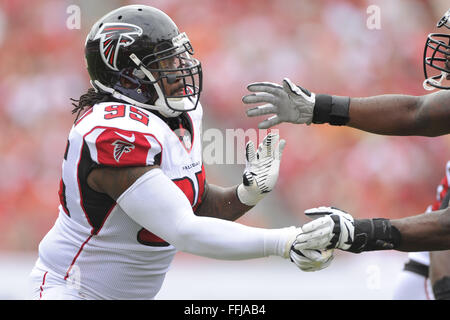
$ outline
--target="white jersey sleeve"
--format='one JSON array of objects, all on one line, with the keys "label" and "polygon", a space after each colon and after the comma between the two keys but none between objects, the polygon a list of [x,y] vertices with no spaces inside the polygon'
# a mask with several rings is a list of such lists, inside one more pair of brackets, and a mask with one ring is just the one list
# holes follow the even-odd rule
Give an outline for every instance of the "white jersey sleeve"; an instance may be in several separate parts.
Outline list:
[{"label": "white jersey sleeve", "polygon": [[[293,239],[298,232],[295,227],[276,229],[266,229],[250,227],[237,223],[210,217],[201,217],[194,215],[188,200],[180,189],[159,169],[152,169],[141,177],[118,198],[117,202],[124,212],[138,223],[159,236],[167,240],[179,250],[194,254],[217,259],[232,260],[259,258],[271,255],[286,257]],[[158,199],[158,201],[151,201],[147,199]]]}]

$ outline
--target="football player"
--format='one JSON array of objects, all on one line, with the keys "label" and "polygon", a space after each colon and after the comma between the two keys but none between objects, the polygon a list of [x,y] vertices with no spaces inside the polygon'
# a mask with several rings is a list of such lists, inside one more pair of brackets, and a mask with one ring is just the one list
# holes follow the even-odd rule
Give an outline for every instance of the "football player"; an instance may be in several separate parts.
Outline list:
[{"label": "football player", "polygon": [[233,222],[259,202],[275,185],[285,141],[276,134],[268,134],[256,150],[251,141],[246,146],[247,163],[242,183],[234,187],[224,188],[207,183],[202,158],[201,124],[203,111],[199,99],[202,89],[202,70],[200,62],[192,56],[194,51],[188,38],[164,12],[152,7],[140,5],[130,5],[112,11],[96,22],[86,38],[85,53],[87,68],[93,87],[76,102],[74,112],[79,113],[69,134],[63,161],[59,195],[60,199],[59,214],[54,225],[39,244],[39,256],[30,276],[33,283],[33,299],[153,299],[160,289],[166,273],[177,250],[211,258],[231,260],[249,259],[276,255],[291,260],[302,270],[311,271],[326,267],[333,257],[331,251],[304,250],[296,251],[291,245],[302,228],[292,227],[273,229],[254,228]]},{"label": "football player", "polygon": [[[450,34],[434,33],[428,36],[425,47],[423,63],[425,76],[424,86],[426,90],[441,89],[440,91],[422,96],[396,95],[383,95],[364,98],[354,98],[313,93],[303,87],[295,85],[288,79],[284,79],[282,85],[266,82],[248,84],[248,90],[252,93],[243,97],[244,104],[262,103],[264,104],[247,110],[247,115],[251,117],[271,114],[273,115],[259,123],[259,128],[268,128],[283,122],[308,125],[315,124],[345,125],[364,131],[386,135],[416,135],[433,137],[450,133],[450,86],[445,85],[445,81],[450,79]],[[448,200],[443,199],[441,208],[431,214],[425,214],[391,221],[385,219],[355,220],[348,214],[335,208],[317,208],[306,212],[315,216],[322,215],[326,216],[303,227],[309,232],[298,237],[296,248],[317,248],[321,246],[358,252],[370,250],[393,249],[404,251],[443,250],[450,249],[450,212],[447,208]],[[434,293],[437,299],[450,297],[450,269],[450,258],[448,252],[434,252],[431,260],[441,261],[431,266],[440,270],[431,270]],[[407,268],[428,276],[428,253],[419,253],[410,256],[413,261]],[[450,28],[450,9],[437,23],[438,28]],[[447,268],[446,272],[442,271],[442,267]]]},{"label": "football player", "polygon": [[[430,300],[434,299],[432,284],[444,277],[448,270],[450,256],[448,251],[434,251],[432,252],[410,252],[408,255],[409,260],[405,263],[403,271],[399,276],[397,280],[397,284],[394,291],[393,299],[398,300]],[[450,179],[450,161],[448,161],[445,170],[445,175],[436,189],[436,194],[434,202],[427,208],[426,212],[431,213],[440,209],[445,209],[448,205],[448,198],[450,195],[448,192]],[[430,260],[432,263],[430,267]]]}]

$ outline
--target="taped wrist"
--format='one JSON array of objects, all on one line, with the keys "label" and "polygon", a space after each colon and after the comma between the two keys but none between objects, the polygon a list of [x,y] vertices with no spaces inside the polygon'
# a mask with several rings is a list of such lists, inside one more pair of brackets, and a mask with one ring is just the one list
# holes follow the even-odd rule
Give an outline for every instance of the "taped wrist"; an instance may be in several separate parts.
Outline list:
[{"label": "taped wrist", "polygon": [[353,222],[355,227],[353,245],[347,250],[355,253],[359,253],[363,251],[386,250],[394,249],[399,246],[401,239],[401,235],[398,229],[390,224],[390,220],[381,218],[375,219],[357,219]]},{"label": "taped wrist", "polygon": [[349,119],[349,110],[350,98],[348,97],[333,96],[324,94],[317,94],[315,100],[312,122],[317,124],[328,123],[331,125],[344,125],[348,123]]},{"label": "taped wrist", "polygon": [[436,281],[434,285],[433,286],[433,293],[435,297],[436,300],[450,300],[450,277],[446,276]]},{"label": "taped wrist", "polygon": [[240,202],[248,206],[255,206],[266,194],[262,193],[258,194],[249,192],[245,187],[244,184],[240,184],[236,189],[236,195]]}]

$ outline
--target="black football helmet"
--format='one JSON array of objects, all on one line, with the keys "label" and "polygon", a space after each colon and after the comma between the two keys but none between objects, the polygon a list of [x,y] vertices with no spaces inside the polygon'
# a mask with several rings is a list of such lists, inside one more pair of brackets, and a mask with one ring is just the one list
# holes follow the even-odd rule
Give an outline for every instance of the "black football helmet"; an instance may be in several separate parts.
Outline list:
[{"label": "black football helmet", "polygon": [[[432,90],[436,88],[443,89],[450,89],[450,86],[446,86],[442,85],[442,81],[450,76],[450,34],[433,33],[428,35],[424,51],[423,62],[423,66],[425,78],[423,85],[426,90]],[[437,24],[437,28],[445,27],[450,29],[450,8],[439,21]],[[439,73],[432,75],[428,75],[428,68],[438,70]]]},{"label": "black football helmet", "polygon": [[[202,71],[200,62],[192,57],[194,51],[186,34],[179,32],[178,28],[171,18],[163,12],[155,8],[142,5],[129,5],[117,9],[105,15],[94,24],[86,39],[85,46],[85,52],[86,62],[92,85],[96,91],[108,93],[117,99],[141,107],[158,111],[165,117],[172,117],[177,116],[184,112],[194,110],[197,106],[202,88]],[[163,81],[172,84],[170,92],[166,91]]]}]

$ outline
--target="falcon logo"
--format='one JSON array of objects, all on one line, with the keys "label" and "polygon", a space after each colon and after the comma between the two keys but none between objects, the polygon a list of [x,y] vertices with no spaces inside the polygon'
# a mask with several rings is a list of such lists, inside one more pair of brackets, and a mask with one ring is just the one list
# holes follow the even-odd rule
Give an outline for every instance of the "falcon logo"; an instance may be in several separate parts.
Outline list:
[{"label": "falcon logo", "polygon": [[120,140],[117,140],[111,144],[114,146],[113,156],[117,163],[118,162],[120,161],[120,159],[124,153],[128,153],[132,151],[135,147],[135,145],[131,143]]},{"label": "falcon logo", "polygon": [[106,65],[113,70],[118,71],[117,64],[117,58],[120,47],[126,47],[132,44],[136,40],[131,36],[141,36],[143,31],[140,27],[135,25],[124,23],[104,23],[95,36],[93,40],[100,39],[100,46],[101,56]]}]

